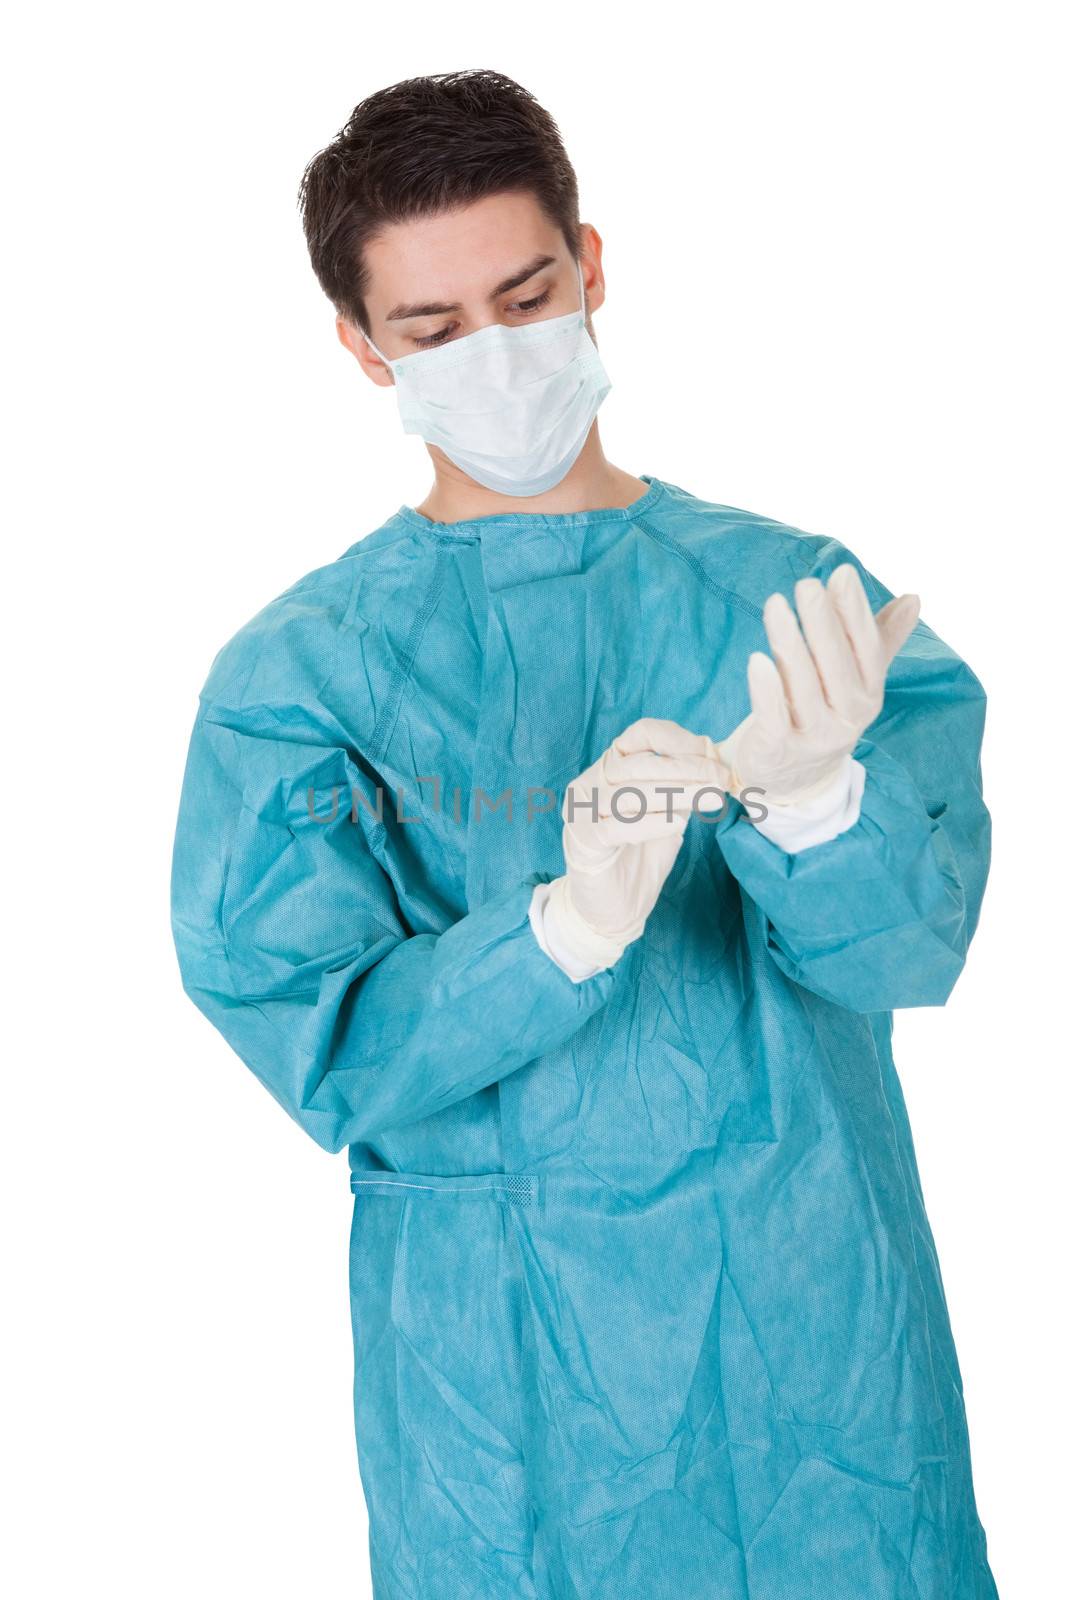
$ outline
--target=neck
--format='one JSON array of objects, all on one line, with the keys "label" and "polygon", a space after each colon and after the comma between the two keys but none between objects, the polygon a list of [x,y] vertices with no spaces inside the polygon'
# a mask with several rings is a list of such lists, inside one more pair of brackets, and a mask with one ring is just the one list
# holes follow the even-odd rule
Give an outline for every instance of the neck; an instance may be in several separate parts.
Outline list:
[{"label": "neck", "polygon": [[433,521],[446,524],[480,516],[513,515],[517,513],[562,514],[605,508],[623,508],[648,491],[647,483],[610,463],[604,455],[595,421],[579,456],[560,484],[542,494],[528,497],[508,496],[481,486],[453,464],[435,445],[427,447],[434,465],[435,479],[432,490],[415,509]]}]

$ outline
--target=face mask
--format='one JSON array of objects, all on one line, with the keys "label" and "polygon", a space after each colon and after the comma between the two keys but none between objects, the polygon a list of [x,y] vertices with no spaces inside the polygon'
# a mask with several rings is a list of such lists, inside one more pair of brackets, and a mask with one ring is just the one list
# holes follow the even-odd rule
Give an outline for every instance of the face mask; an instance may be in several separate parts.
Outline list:
[{"label": "face mask", "polygon": [[520,327],[493,324],[444,345],[389,361],[368,338],[372,349],[393,373],[403,429],[439,446],[449,459],[485,488],[520,498],[539,494],[559,484],[580,453],[598,409],[612,386],[586,328],[584,285],[579,267],[581,310]]}]

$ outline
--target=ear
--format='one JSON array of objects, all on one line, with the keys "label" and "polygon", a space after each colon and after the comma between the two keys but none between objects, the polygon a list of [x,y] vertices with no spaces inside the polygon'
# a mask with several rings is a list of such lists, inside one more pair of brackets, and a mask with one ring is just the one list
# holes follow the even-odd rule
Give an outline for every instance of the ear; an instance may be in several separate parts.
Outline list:
[{"label": "ear", "polygon": [[375,353],[359,328],[342,315],[338,313],[335,324],[338,337],[343,346],[356,358],[365,374],[376,384],[383,387],[393,386],[395,381],[389,368]]},{"label": "ear", "polygon": [[594,225],[582,223],[580,227],[580,243],[581,257],[579,266],[584,278],[587,313],[590,317],[603,306],[605,299],[605,285],[602,263],[603,242]]}]

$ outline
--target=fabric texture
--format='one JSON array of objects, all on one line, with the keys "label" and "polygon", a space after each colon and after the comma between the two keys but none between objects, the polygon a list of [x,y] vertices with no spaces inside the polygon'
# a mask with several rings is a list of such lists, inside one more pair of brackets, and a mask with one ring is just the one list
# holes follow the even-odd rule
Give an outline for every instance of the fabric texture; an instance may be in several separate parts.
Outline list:
[{"label": "fabric texture", "polygon": [[354,1202],[350,1257],[357,1439],[377,1600],[679,1600],[995,1600],[972,1484],[960,1370],[890,1041],[894,1008],[943,1004],[958,979],[983,901],[990,837],[979,766],[985,695],[972,671],[922,620],[890,667],[883,709],[854,752],[865,773],[859,817],[839,836],[792,854],[762,835],[735,799],[711,818],[695,817],[644,933],[611,968],[576,984],[541,949],[528,916],[533,889],[562,873],[559,802],[566,784],[639,715],[669,718],[720,741],[747,712],[746,660],[764,645],[760,609],[769,594],[853,560],[874,607],[890,596],[844,546],[645,476],[646,492],[626,508],[553,515],[517,512],[440,526],[409,507],[265,607],[215,657],[194,724],[174,846],[173,929],[187,992],[282,1106],[328,1152],[348,1148]]}]

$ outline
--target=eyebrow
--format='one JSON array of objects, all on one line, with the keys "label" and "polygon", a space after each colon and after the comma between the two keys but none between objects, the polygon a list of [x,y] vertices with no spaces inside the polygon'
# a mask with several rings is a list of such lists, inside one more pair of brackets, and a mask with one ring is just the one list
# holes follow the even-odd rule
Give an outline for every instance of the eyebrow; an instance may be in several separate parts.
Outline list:
[{"label": "eyebrow", "polygon": [[[449,302],[433,301],[414,304],[400,304],[390,311],[385,321],[394,321],[423,316],[432,316],[455,312],[462,309],[461,302]],[[518,287],[539,272],[556,263],[557,257],[543,254],[504,279],[491,292],[488,298],[493,299]]]}]

